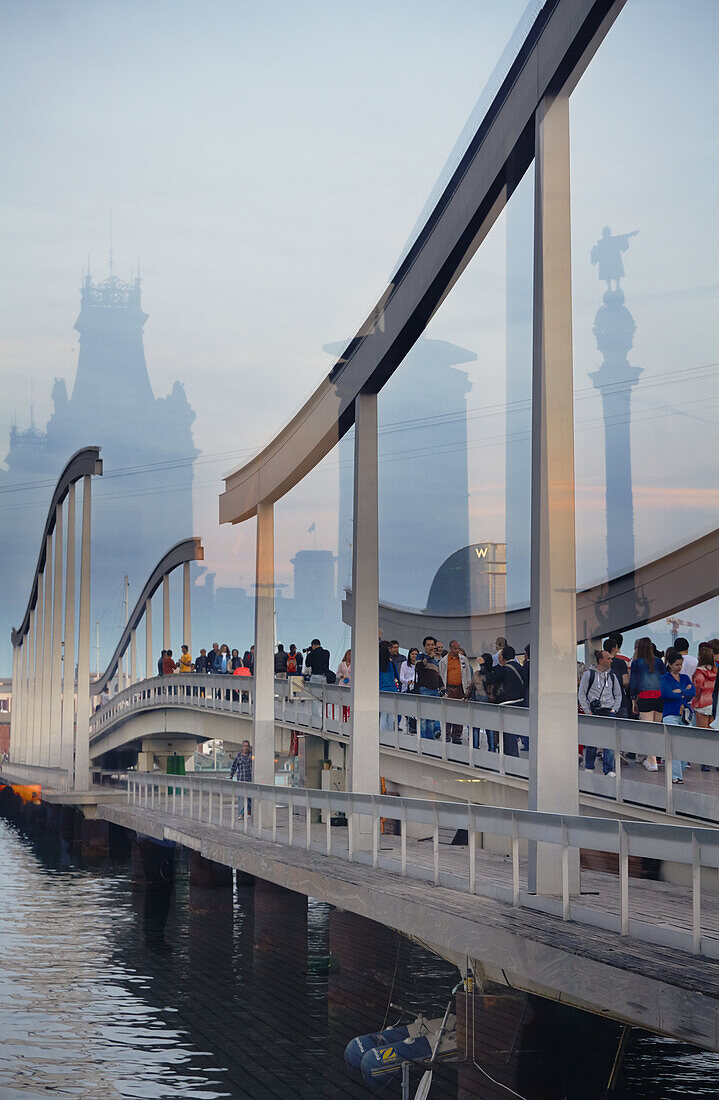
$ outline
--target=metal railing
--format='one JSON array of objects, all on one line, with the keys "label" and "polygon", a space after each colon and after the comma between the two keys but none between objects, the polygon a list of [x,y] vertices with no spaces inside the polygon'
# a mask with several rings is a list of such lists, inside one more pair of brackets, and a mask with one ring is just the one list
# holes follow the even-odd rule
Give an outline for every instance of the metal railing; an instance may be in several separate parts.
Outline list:
[{"label": "metal railing", "polygon": [[[480,895],[682,951],[719,958],[719,935],[715,919],[702,923],[702,870],[719,868],[719,831],[698,827],[549,814],[464,803],[272,786],[203,777],[129,772],[127,798],[130,805],[241,832],[246,835],[365,865],[407,878],[422,880],[471,895]],[[691,888],[663,884],[663,905],[660,912],[632,916],[629,860],[631,856],[668,860],[688,866]],[[617,855],[620,875],[606,877],[617,889],[603,897],[601,906],[584,903],[580,894],[570,894],[570,854],[581,848]],[[527,891],[520,844],[537,841],[562,848],[562,896],[538,896]],[[477,852],[487,837],[501,838],[509,848],[505,885],[494,874],[485,878],[477,866]],[[455,844],[445,850],[452,853],[451,868],[441,867],[439,834],[442,829],[467,830],[466,854]],[[400,834],[390,852],[380,844],[382,820],[399,822]],[[425,844],[408,838],[409,828],[427,830],[432,841],[432,859]],[[345,815],[347,828],[335,828],[331,821],[338,815]],[[312,824],[313,811],[319,811],[324,824]]]},{"label": "metal railing", "polygon": [[[710,821],[719,821],[719,776],[716,793],[690,789],[700,764],[719,768],[719,738],[716,731],[629,719],[579,715],[579,744],[592,744],[615,751],[615,777],[578,770],[579,792],[668,813],[677,813]],[[529,712],[526,708],[403,693],[380,693],[380,713],[389,716],[379,734],[381,747],[439,762],[479,769],[487,775],[528,779],[528,755],[512,756],[504,752],[504,733],[522,737],[529,735]],[[189,673],[160,677],[138,682],[113,697],[91,718],[91,742],[112,726],[137,712],[158,707],[176,707],[208,710],[252,719],[254,678]],[[295,680],[275,680],[275,718],[280,726],[349,742],[350,728],[350,689],[339,685],[303,684]],[[635,765],[627,769],[622,759],[627,753],[661,757],[665,762],[664,783],[648,782]],[[474,747],[472,730],[497,731],[497,752]],[[672,784],[672,760],[691,761],[695,766],[681,786]],[[464,744],[453,744],[443,737],[447,723],[463,726],[469,731]],[[424,721],[440,723],[441,739],[421,736]],[[416,727],[409,733],[409,718]],[[401,717],[404,729],[397,728]]]},{"label": "metal railing", "polygon": [[9,760],[3,764],[0,770],[0,782],[12,783],[17,781],[61,791],[67,791],[71,789],[72,783],[72,777],[68,777],[67,770],[59,767],[49,767],[19,763]]}]

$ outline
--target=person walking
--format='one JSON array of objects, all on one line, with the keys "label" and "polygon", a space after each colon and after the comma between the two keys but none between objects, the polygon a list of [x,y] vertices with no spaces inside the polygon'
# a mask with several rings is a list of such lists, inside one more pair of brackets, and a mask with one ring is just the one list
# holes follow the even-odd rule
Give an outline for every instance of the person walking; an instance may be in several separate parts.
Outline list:
[{"label": "person walking", "polygon": [[206,674],[209,670],[210,661],[207,655],[206,649],[202,648],[199,655],[195,660],[195,672]]},{"label": "person walking", "polygon": [[[231,766],[229,779],[238,782],[252,782],[252,747],[249,740],[244,740]],[[238,800],[238,818],[242,819],[244,815],[244,803],[246,800],[248,817],[251,813],[252,807],[251,799],[241,796]]]},{"label": "person walking", "polygon": [[[428,636],[423,639],[423,650],[416,661],[416,690],[419,695],[432,696],[439,696],[443,683],[439,671],[439,662],[435,654],[435,647],[436,641],[433,636]],[[421,719],[420,726],[420,736],[429,739],[438,739],[441,735],[441,729],[440,722],[435,719]]]},{"label": "person walking", "polygon": [[165,651],[162,660],[162,675],[166,675],[174,673],[178,667],[173,658],[172,651],[173,650],[169,649]]},{"label": "person walking", "polygon": [[687,639],[682,637],[677,637],[672,648],[683,657],[681,673],[692,679],[698,666],[698,658],[689,654],[689,643]]},{"label": "person walking", "polygon": [[[400,691],[404,693],[414,693],[416,684],[416,664],[419,652],[418,647],[410,647],[406,658],[402,663],[399,671]],[[406,715],[406,728],[408,733],[416,734],[417,729],[415,717]]]},{"label": "person walking", "polygon": [[[691,704],[697,691],[689,676],[681,672],[684,658],[683,654],[674,649],[669,649],[666,654],[667,671],[660,678],[660,686],[663,709],[662,720],[664,724],[677,725],[692,724],[693,718]],[[672,783],[683,783],[686,761],[672,759]]]},{"label": "person walking", "polygon": [[[310,683],[327,685],[328,681],[330,654],[328,650],[323,648],[319,639],[315,637],[311,643],[310,648],[305,657],[305,677]],[[319,698],[314,698],[311,703],[311,717],[322,719],[322,704]]]},{"label": "person walking", "polygon": [[[470,701],[485,703],[491,702],[490,692],[491,688],[487,679],[491,677],[493,666],[493,659],[491,653],[484,653],[472,676],[472,679],[465,693],[465,698]],[[498,752],[498,735],[496,731],[485,730],[489,752]],[[473,747],[479,750],[481,731],[480,727],[473,727]]]},{"label": "person walking", "polygon": [[[446,687],[446,694],[448,698],[464,700],[472,680],[472,669],[466,656],[461,652],[458,640],[451,640],[449,646],[449,652],[439,660],[439,669],[440,675]],[[462,744],[463,724],[453,723],[448,722],[446,726],[446,740],[456,744]]]},{"label": "person walking", "polygon": [[216,674],[227,674],[231,673],[231,655],[228,647],[224,642],[214,656],[213,661],[212,672]]},{"label": "person walking", "polygon": [[[717,679],[717,667],[714,657],[714,652],[710,645],[704,643],[699,646],[697,667],[692,678],[696,693],[693,705],[693,710],[697,726],[704,729],[709,728],[712,720],[712,702]],[[711,770],[709,765],[701,764],[701,770],[707,772]]]},{"label": "person walking", "polygon": [[278,643],[276,652],[274,656],[274,675],[278,678],[286,677],[287,673],[288,655],[285,651],[282,643]]},{"label": "person walking", "polygon": [[303,659],[302,654],[298,652],[295,644],[291,644],[289,648],[287,666],[287,676],[302,675],[302,671]]},{"label": "person walking", "polygon": [[[495,701],[502,704],[517,706],[523,706],[526,693],[527,671],[516,659],[516,652],[512,646],[506,645],[498,652],[498,663],[493,669],[491,681],[494,687]],[[503,732],[503,749],[505,755],[519,757],[519,735]]]},{"label": "person walking", "polygon": [[345,686],[351,685],[351,649],[347,649],[343,657],[338,666],[336,675],[338,683]]},{"label": "person walking", "polygon": [[[606,649],[595,651],[595,665],[584,672],[579,685],[578,700],[583,714],[601,716],[617,716],[622,706],[622,686],[617,676],[612,670],[612,656]],[[603,752],[603,772],[605,776],[615,777],[615,751],[604,747]],[[594,771],[597,752],[597,746],[584,745],[585,771]]]},{"label": "person walking", "polygon": [[[629,692],[632,702],[632,710],[644,721],[662,722],[661,678],[667,671],[661,658],[656,656],[650,637],[642,637],[636,641],[634,658],[631,662]],[[656,755],[649,755],[642,762],[646,770],[658,771]]]},{"label": "person walking", "polygon": [[[399,679],[397,669],[392,659],[390,643],[382,640],[379,644],[379,691],[397,693],[399,689]],[[379,729],[384,730],[394,730],[395,726],[394,714],[388,712],[380,711],[380,718]]]}]

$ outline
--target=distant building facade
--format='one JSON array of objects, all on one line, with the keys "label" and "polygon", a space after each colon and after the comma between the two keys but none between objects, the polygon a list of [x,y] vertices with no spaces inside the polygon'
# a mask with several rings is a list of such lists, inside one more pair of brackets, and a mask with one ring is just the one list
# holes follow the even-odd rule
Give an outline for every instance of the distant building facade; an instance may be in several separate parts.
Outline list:
[{"label": "distant building facade", "polygon": [[37,558],[46,511],[57,477],[73,453],[84,445],[101,445],[105,476],[93,481],[92,617],[105,607],[126,573],[130,578],[132,602],[160,556],[174,543],[193,534],[192,511],[193,462],[197,454],[192,437],[193,412],[178,381],[167,397],[154,397],[144,354],[143,331],[148,316],[141,308],[140,278],[128,283],[112,275],[96,284],[88,273],[82,287],[80,312],[74,328],[80,333],[80,353],[72,392],[69,396],[64,379],[56,378],[52,393],[53,412],[43,432],[33,425],[23,431],[13,425],[5,470],[0,470],[0,490],[3,494],[0,552],[3,563],[3,598],[0,602],[0,666],[10,666],[10,627],[18,625],[24,611]]}]

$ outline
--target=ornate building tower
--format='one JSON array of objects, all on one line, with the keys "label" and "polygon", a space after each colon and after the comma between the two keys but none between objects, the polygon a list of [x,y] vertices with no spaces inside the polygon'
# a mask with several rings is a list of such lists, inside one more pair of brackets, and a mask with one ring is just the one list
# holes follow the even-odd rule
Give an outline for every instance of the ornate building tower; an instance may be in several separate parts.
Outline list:
[{"label": "ornate building tower", "polygon": [[54,409],[43,433],[33,425],[24,432],[12,427],[6,471],[0,470],[0,489],[18,492],[4,492],[0,545],[4,569],[0,607],[1,666],[9,661],[9,630],[21,616],[31,579],[52,484],[73,452],[88,443],[101,445],[106,475],[93,494],[93,616],[105,608],[127,572],[133,597],[156,561],[169,546],[192,533],[192,487],[195,450],[192,438],[193,414],[181,383],[176,382],[167,398],[155,398],[147,370],[142,331],[149,316],[141,309],[140,278],[128,283],[112,275],[97,284],[87,274],[81,292],[81,309],[75,327],[81,336],[77,370],[70,398],[63,378],[56,378],[52,393]]}]

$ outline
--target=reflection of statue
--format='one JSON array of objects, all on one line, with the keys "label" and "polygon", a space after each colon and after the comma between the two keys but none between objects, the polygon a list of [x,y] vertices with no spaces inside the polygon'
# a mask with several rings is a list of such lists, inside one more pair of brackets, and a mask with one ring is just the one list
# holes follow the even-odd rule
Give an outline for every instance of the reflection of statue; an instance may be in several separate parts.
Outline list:
[{"label": "reflection of statue", "polygon": [[610,228],[604,227],[601,238],[594,246],[591,253],[591,261],[593,265],[598,264],[600,268],[598,272],[600,281],[606,281],[608,290],[612,290],[611,283],[615,282],[618,290],[620,280],[625,274],[620,253],[628,250],[630,238],[638,234],[638,230],[622,235],[612,236]]},{"label": "reflection of statue", "polygon": [[[602,394],[604,424],[606,535],[608,577],[613,580],[631,572],[635,567],[634,522],[631,451],[631,392],[642,372],[642,368],[632,366],[627,357],[632,348],[636,325],[632,315],[625,305],[624,291],[618,286],[614,290],[609,285],[603,296],[603,304],[596,314],[593,330],[603,361],[598,369],[589,373],[594,385]],[[607,226],[591,253],[592,264],[599,263],[599,277],[609,283],[620,280],[624,273],[620,253],[628,248],[628,240],[638,232],[613,237]],[[613,629],[629,624],[612,623]]]}]

